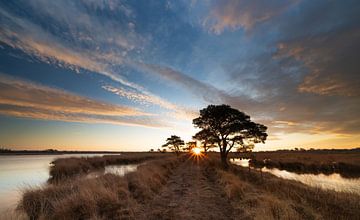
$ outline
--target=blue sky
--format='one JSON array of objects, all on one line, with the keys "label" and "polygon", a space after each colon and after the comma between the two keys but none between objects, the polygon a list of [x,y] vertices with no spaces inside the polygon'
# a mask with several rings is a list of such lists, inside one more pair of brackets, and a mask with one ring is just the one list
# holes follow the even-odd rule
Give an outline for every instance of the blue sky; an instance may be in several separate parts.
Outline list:
[{"label": "blue sky", "polygon": [[257,145],[257,150],[267,150],[292,147],[358,147],[360,142],[360,89],[360,65],[357,59],[360,46],[360,4],[356,1],[265,0],[245,1],[241,0],[205,1],[110,1],[80,0],[76,1],[18,0],[19,1],[0,1],[0,145],[18,149],[40,149],[44,148],[110,150],[146,150],[159,147],[170,134],[177,134],[189,141],[195,130],[191,122],[200,109],[210,104],[228,104],[249,114],[254,121],[262,123],[269,127],[269,138],[265,145]]}]

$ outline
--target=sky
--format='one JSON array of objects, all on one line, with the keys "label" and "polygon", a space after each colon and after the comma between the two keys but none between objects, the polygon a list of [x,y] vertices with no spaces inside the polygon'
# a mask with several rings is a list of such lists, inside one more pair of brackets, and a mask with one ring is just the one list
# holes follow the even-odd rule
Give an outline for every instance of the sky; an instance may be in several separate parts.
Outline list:
[{"label": "sky", "polygon": [[358,0],[329,1],[293,0],[202,0],[154,1],[144,0],[134,1],[118,0],[63,0],[59,1],[37,0],[0,0],[0,146],[15,149],[103,150],[137,151],[160,147],[170,135],[175,134],[189,142],[196,131],[192,124],[192,119],[198,116],[198,111],[210,104],[227,104],[250,115],[252,120],[267,126],[269,136],[265,144],[257,144],[255,150],[272,150],[298,147],[309,148],[352,148],[360,146],[360,4]]}]

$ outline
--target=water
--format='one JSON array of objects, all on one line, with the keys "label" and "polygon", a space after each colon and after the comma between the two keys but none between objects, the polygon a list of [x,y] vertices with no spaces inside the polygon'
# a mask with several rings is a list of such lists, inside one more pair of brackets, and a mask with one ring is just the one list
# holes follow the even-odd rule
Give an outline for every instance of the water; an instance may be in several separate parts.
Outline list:
[{"label": "water", "polygon": [[[50,163],[57,158],[70,157],[80,157],[101,156],[105,154],[65,154],[63,155],[22,155],[0,156],[0,213],[13,209],[21,197],[21,193],[24,188],[32,186],[40,186],[48,181],[49,175],[49,169]],[[105,172],[108,173],[112,173],[121,174],[135,169],[132,164],[130,167],[126,167],[116,168],[116,166],[112,166],[106,167]]]},{"label": "water", "polygon": [[85,177],[90,178],[92,178],[97,177],[101,175],[108,174],[108,173],[117,175],[122,176],[123,176],[128,173],[136,171],[137,167],[141,164],[130,164],[126,165],[114,165],[106,166],[104,170],[100,170],[91,172]]},{"label": "water", "polygon": [[249,167],[249,163],[250,159],[237,159],[233,158],[231,161],[232,163],[243,167]]},{"label": "water", "polygon": [[[320,174],[299,174],[292,172],[281,170],[275,168],[271,169],[264,167],[262,171],[270,173],[278,177],[285,179],[294,180],[313,187],[316,187],[328,190],[332,190],[342,192],[348,192],[355,193],[360,195],[360,178],[351,179],[347,178],[343,178],[340,174],[336,173],[330,175]],[[249,159],[234,159],[230,160],[233,164],[239,165],[245,167],[249,167]]]}]

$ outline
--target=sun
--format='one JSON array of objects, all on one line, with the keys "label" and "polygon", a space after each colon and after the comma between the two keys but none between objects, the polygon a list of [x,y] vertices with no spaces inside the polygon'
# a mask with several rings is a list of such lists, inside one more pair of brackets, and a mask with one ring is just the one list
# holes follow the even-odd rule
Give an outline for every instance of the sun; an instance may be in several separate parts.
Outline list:
[{"label": "sun", "polygon": [[197,147],[196,147],[192,149],[193,153],[193,154],[198,155],[202,154],[201,153],[201,149]]}]

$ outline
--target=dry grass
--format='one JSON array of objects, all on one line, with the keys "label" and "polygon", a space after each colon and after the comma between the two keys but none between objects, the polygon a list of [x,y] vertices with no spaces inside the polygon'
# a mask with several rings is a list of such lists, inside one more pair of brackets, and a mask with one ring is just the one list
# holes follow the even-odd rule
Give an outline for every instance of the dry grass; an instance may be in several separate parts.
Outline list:
[{"label": "dry grass", "polygon": [[285,151],[263,152],[255,152],[250,155],[245,156],[253,158],[250,162],[253,166],[258,167],[276,168],[299,173],[325,173],[323,174],[340,173],[344,177],[360,177],[360,151],[353,150],[351,151],[341,151],[329,150],[327,151],[316,150],[312,151]]},{"label": "dry grass", "polygon": [[104,175],[97,178],[87,179],[74,179],[70,181],[65,181],[61,184],[49,184],[41,188],[33,189],[29,189],[24,192],[23,197],[19,204],[18,208],[26,213],[30,219],[133,219],[135,210],[140,207],[139,204],[147,201],[160,190],[166,182],[166,180],[179,160],[173,158],[169,159],[151,161],[146,165],[139,166],[137,172],[131,173],[122,177],[111,174]]},{"label": "dry grass", "polygon": [[306,151],[279,151],[257,152],[253,153],[256,158],[260,160],[266,159],[270,159],[278,161],[291,162],[299,162],[307,164],[320,163],[324,163],[341,162],[356,165],[360,164],[360,150],[313,150],[313,151],[310,150]]},{"label": "dry grass", "polygon": [[350,219],[358,219],[360,215],[360,196],[354,194],[329,191],[325,191],[320,189],[309,187],[298,182],[281,179],[269,174],[263,174],[263,178],[258,172],[253,171],[249,173],[248,169],[234,166],[228,171],[223,171],[219,165],[213,163],[217,174],[219,183],[223,186],[228,197],[233,203],[234,208],[245,218],[256,219]]},{"label": "dry grass", "polygon": [[60,158],[53,161],[50,170],[50,177],[49,182],[55,182],[62,181],[65,179],[90,172],[99,169],[104,169],[108,165],[116,165],[129,164],[140,163],[146,160],[165,157],[170,156],[170,154],[152,153],[123,153],[120,155],[109,155],[93,157],[85,157],[77,158],[73,157],[67,158]]},{"label": "dry grass", "polygon": [[[187,209],[179,209],[190,213],[184,216],[195,216],[199,207],[195,210],[190,209],[198,204],[204,204],[200,207],[207,209],[204,213],[227,208],[229,215],[236,219],[359,219],[360,213],[360,195],[323,190],[307,186],[295,181],[281,179],[265,172],[261,175],[253,169],[250,173],[247,168],[232,166],[227,170],[223,170],[218,158],[210,154],[209,159],[192,164],[186,157],[180,158],[169,158],[158,160],[153,160],[144,165],[139,166],[137,171],[126,175],[122,177],[111,174],[107,174],[97,178],[89,179],[82,178],[63,181],[59,184],[49,184],[39,189],[29,189],[25,192],[18,208],[23,211],[32,219],[135,219],[140,216],[146,220],[154,211],[163,210],[155,215],[160,219],[165,219],[178,207],[187,207]],[[188,161],[179,165],[184,159]],[[208,198],[202,202],[201,198]],[[156,207],[163,207],[163,209],[156,209]],[[199,175],[204,172],[204,176]]]},{"label": "dry grass", "polygon": [[15,210],[7,210],[5,211],[0,213],[0,220],[27,220],[28,218],[25,213],[19,212]]}]

